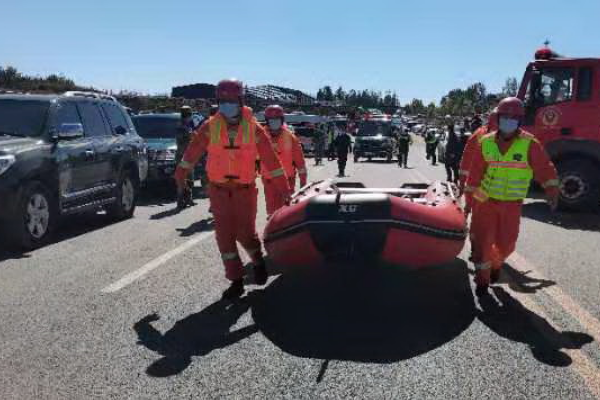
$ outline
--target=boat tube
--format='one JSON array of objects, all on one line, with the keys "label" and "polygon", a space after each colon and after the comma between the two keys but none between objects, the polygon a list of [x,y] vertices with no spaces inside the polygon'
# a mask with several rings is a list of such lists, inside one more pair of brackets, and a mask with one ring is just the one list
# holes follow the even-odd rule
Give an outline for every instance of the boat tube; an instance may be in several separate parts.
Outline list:
[{"label": "boat tube", "polygon": [[368,188],[358,182],[336,182],[328,180],[309,184],[293,195],[291,203],[274,213],[267,223],[264,234],[265,247],[269,256],[275,263],[285,266],[308,266],[332,262],[373,261],[402,266],[415,269],[427,266],[437,265],[453,260],[462,250],[467,235],[465,215],[457,198],[458,192],[454,184],[439,182],[427,183],[408,183],[399,188]]}]

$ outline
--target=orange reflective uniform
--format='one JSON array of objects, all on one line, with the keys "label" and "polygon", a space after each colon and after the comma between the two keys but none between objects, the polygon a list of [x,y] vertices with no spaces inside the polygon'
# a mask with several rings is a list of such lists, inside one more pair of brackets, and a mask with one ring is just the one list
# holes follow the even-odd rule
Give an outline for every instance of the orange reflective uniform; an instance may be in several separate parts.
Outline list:
[{"label": "orange reflective uniform", "polygon": [[[293,192],[295,185],[295,179],[297,173],[300,179],[300,186],[306,185],[307,177],[307,173],[306,166],[301,144],[297,137],[284,126],[283,126],[280,133],[276,134],[270,133],[274,150],[280,159],[290,186]],[[261,163],[261,174],[264,187],[267,213],[270,216],[277,210],[285,205],[285,200],[277,191],[272,182],[271,172]],[[268,126],[266,130],[270,132]]]},{"label": "orange reflective uniform", "polygon": [[[476,269],[476,275],[475,280],[478,286],[484,286],[489,284],[491,270],[499,270],[507,258],[515,249],[519,231],[522,201],[504,201],[482,198],[482,201],[474,200],[471,224],[471,236],[473,259]],[[518,134],[531,140],[527,159],[530,167],[533,171],[534,178],[546,191],[548,195],[554,197],[558,192],[558,182],[556,170],[540,142],[536,140],[534,136],[524,131],[520,130]],[[481,143],[477,140],[470,167],[465,192],[470,193],[481,190],[482,181],[488,168],[488,164],[483,157]],[[496,136],[495,140],[501,153],[505,155],[514,142],[501,140]]]},{"label": "orange reflective uniform", "polygon": [[[298,138],[284,126],[279,134],[275,135],[271,134],[271,138],[274,149],[280,160],[284,169],[286,175],[289,179],[293,179],[298,173],[302,187],[306,184],[306,177],[307,173],[306,166],[301,144]],[[271,175],[268,170],[261,163],[261,174],[263,178],[271,180]]]},{"label": "orange reflective uniform", "polygon": [[[275,135],[270,133],[273,144],[273,148],[279,157],[292,192],[296,186],[296,172],[300,178],[300,186],[306,185],[306,164],[302,150],[302,146],[296,136],[284,125],[281,129],[280,133]],[[261,162],[261,173],[263,184],[265,191],[265,200],[267,208],[267,215],[270,216],[276,211],[285,205],[285,199],[277,191],[272,182],[271,174],[267,168]]]},{"label": "orange reflective uniform", "polygon": [[259,156],[266,168],[271,174],[273,183],[283,198],[289,196],[289,186],[279,159],[273,149],[270,137],[254,118],[250,108],[243,106],[241,119],[238,125],[232,126],[218,113],[212,117],[195,131],[179,165],[175,173],[176,182],[182,182],[196,163],[208,151],[207,171],[211,185],[209,191],[210,200],[214,218],[216,239],[226,271],[226,277],[231,280],[241,279],[245,273],[238,253],[236,241],[241,244],[254,262],[262,261],[262,249],[255,227],[257,190],[255,186],[256,170],[255,159]]}]

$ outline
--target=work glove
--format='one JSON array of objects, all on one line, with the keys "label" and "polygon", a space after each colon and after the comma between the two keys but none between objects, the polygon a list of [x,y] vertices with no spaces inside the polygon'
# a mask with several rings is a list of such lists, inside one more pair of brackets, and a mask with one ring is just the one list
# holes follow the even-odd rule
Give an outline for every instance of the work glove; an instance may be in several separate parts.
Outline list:
[{"label": "work glove", "polygon": [[280,195],[284,201],[287,206],[290,203],[291,197],[291,191],[288,180],[285,176],[281,176],[274,179],[274,183]]},{"label": "work glove", "polygon": [[553,187],[546,190],[546,194],[547,202],[552,212],[554,212],[557,210],[558,206],[559,193],[559,189],[555,187]]},{"label": "work glove", "polygon": [[306,174],[302,174],[299,176],[300,182],[300,187],[302,187],[306,186],[307,182],[307,176]]},{"label": "work glove", "polygon": [[185,182],[190,171],[186,169],[179,166],[176,169],[174,176],[174,179],[176,183],[179,190],[181,190],[186,187],[186,182]]}]

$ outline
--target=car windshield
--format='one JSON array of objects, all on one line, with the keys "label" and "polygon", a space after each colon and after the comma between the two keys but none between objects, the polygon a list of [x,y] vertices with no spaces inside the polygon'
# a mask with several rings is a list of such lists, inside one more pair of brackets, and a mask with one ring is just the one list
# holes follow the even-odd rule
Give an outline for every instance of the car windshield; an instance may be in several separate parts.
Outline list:
[{"label": "car windshield", "polygon": [[181,126],[179,118],[167,117],[136,117],[132,119],[139,135],[144,138],[175,138],[179,127]]},{"label": "car windshield", "polygon": [[357,136],[375,136],[379,135],[388,136],[392,136],[391,124],[389,122],[365,121],[360,124]]},{"label": "car windshield", "polygon": [[313,137],[314,135],[314,129],[312,128],[304,127],[300,127],[296,126],[292,129],[294,129],[294,133],[298,136],[307,137]]},{"label": "car windshield", "polygon": [[0,135],[25,136],[29,137],[38,136],[42,133],[47,117],[50,103],[46,101],[20,100],[12,99],[2,99],[0,102]]}]

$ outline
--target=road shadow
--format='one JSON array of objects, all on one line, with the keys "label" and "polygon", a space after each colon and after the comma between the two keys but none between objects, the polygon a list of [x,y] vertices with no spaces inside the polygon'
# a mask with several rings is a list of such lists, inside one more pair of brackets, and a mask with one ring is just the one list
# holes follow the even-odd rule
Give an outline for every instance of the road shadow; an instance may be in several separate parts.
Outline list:
[{"label": "road shadow", "polygon": [[398,161],[396,156],[392,161],[388,161],[384,158],[379,159],[375,159],[369,160],[365,158],[361,158],[357,163],[365,163],[378,164],[382,164],[397,165]]},{"label": "road shadow", "polygon": [[571,357],[562,350],[567,349],[581,349],[584,345],[592,342],[594,338],[584,333],[565,331],[558,331],[542,317],[528,309],[501,287],[493,287],[491,290],[494,296],[485,296],[479,300],[482,310],[477,312],[477,318],[490,329],[498,335],[512,341],[527,344],[536,360],[548,365],[556,367],[565,367],[571,365],[572,361]]},{"label": "road shadow", "polygon": [[195,222],[185,228],[180,228],[176,229],[180,234],[181,237],[187,237],[192,236],[198,233],[209,231],[214,229],[214,218],[207,218]]},{"label": "road shadow", "polygon": [[580,230],[585,231],[600,232],[600,213],[586,213],[564,212],[552,212],[545,202],[533,202],[522,205],[522,214],[526,218],[549,224],[569,230]]},{"label": "road shadow", "polygon": [[411,358],[432,350],[450,341],[467,329],[475,317],[475,308],[465,263],[458,259],[444,267],[414,272],[406,272],[399,269],[363,265],[355,267],[341,266],[321,270],[287,271],[264,289],[252,292],[248,296],[254,320],[261,332],[283,351],[298,357],[380,363],[389,363]]},{"label": "road shadow", "polygon": [[167,377],[179,374],[190,365],[194,356],[204,356],[215,350],[229,346],[252,335],[258,331],[257,326],[253,324],[231,332],[230,329],[249,308],[248,303],[243,301],[230,303],[223,300],[219,300],[197,313],[190,315],[179,321],[167,332],[162,333],[152,326],[152,322],[157,321],[160,317],[156,314],[150,314],[134,324],[133,328],[139,337],[137,343],[163,356],[151,364],[146,370],[147,374],[154,377]]},{"label": "road shadow", "polygon": [[[40,248],[45,248],[60,242],[95,231],[120,222],[117,222],[111,218],[104,212],[91,212],[60,220],[55,228],[52,238],[53,239]],[[38,249],[30,251],[18,250],[20,249],[6,248],[0,246],[0,262],[10,259],[21,259],[33,257]],[[3,236],[10,235],[10,232],[3,232]]]},{"label": "road shadow", "polygon": [[148,184],[142,188],[138,196],[137,201],[138,206],[152,207],[170,205],[176,202],[177,197],[176,194],[176,189],[174,185],[169,183],[156,183],[152,184]]},{"label": "road shadow", "polygon": [[528,276],[531,271],[522,272],[513,267],[508,263],[504,263],[499,283],[507,283],[509,287],[512,291],[529,294],[533,294],[539,290],[556,285],[556,282],[551,280],[537,278]]},{"label": "road shadow", "polygon": [[0,263],[3,261],[9,260],[13,260],[26,259],[31,257],[32,256],[29,252],[25,252],[11,249],[0,248]]}]

